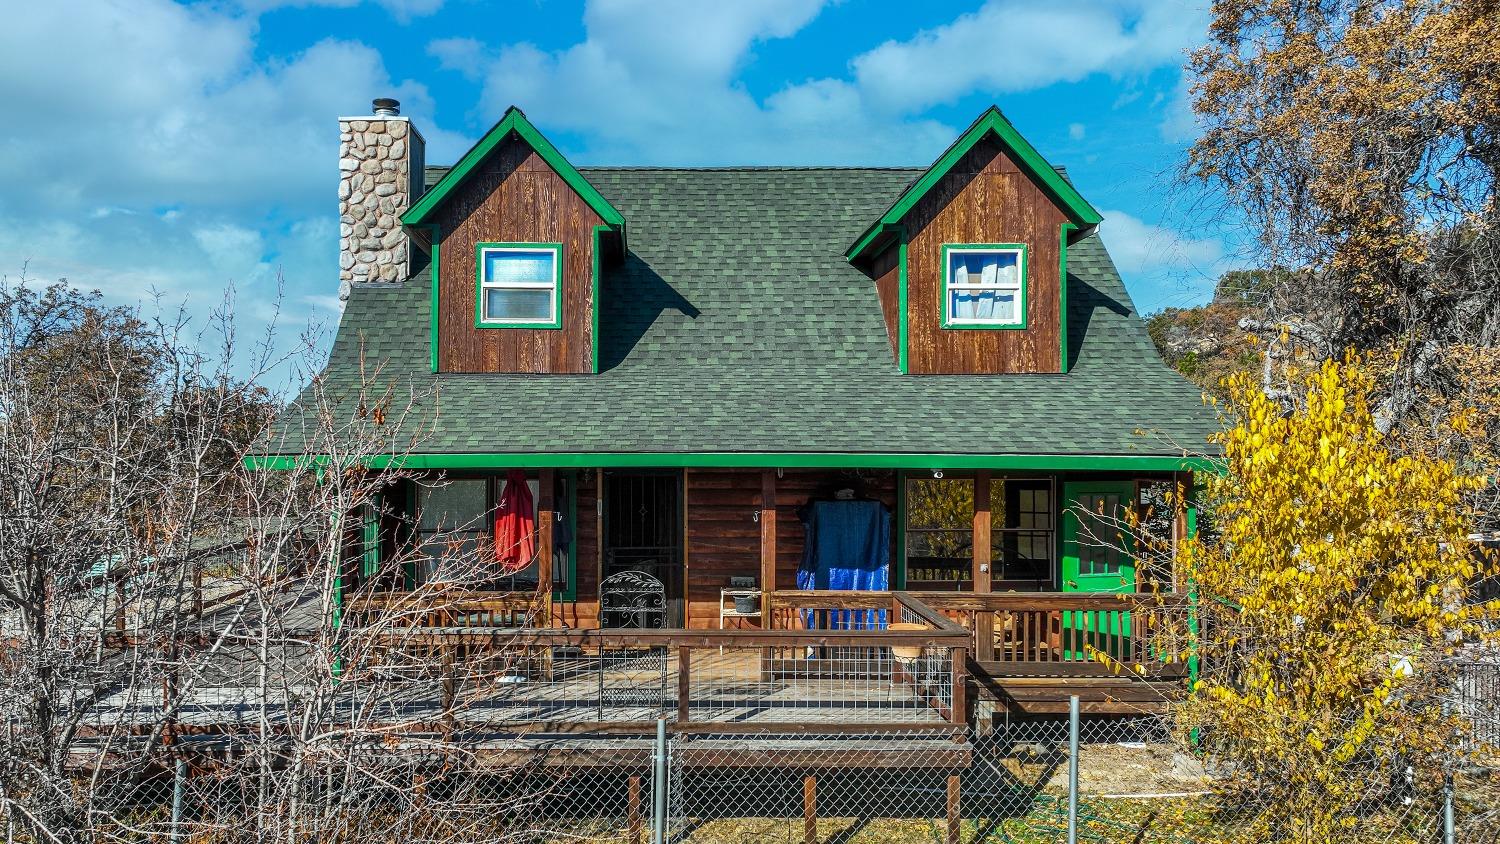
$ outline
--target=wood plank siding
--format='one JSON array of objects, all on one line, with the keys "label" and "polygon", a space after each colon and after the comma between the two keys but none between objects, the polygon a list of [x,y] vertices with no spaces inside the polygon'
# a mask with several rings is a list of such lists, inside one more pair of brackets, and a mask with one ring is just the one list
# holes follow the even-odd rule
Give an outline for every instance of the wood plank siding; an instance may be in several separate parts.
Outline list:
[{"label": "wood plank siding", "polygon": [[870,273],[874,280],[894,360],[899,361],[900,356],[899,345],[899,276],[900,272],[898,244],[893,244],[876,256],[870,267]]},{"label": "wood plank siding", "polygon": [[[441,233],[439,280],[438,368],[445,372],[586,373],[593,371],[592,307],[593,228],[603,221],[573,189],[526,144],[512,135],[444,204],[435,217]],[[562,327],[558,329],[476,328],[476,244],[482,242],[563,243]]]},{"label": "wood plank siding", "polygon": [[[692,563],[688,581],[689,615],[693,628],[717,627],[719,590],[728,586],[730,575],[759,577],[761,528],[754,516],[761,506],[761,473],[757,470],[724,470],[694,469],[687,493],[687,544]],[[838,470],[787,470],[776,481],[776,588],[793,588],[804,549],[804,533],[798,510],[812,498],[831,495],[838,487],[855,485],[855,477]],[[895,513],[895,477],[893,472],[861,472],[866,493],[882,502]]]},{"label": "wood plank siding", "polygon": [[[1060,373],[1059,236],[1065,216],[1027,175],[1022,172],[994,137],[977,143],[960,161],[909,213],[904,221],[908,236],[908,372],[921,374],[1024,373]],[[1027,328],[1004,330],[977,329],[955,330],[942,328],[942,245],[966,243],[1025,243],[1028,247],[1026,280]]]},{"label": "wood plank siding", "polygon": [[[761,526],[756,519],[762,500],[762,475],[760,470],[694,469],[688,477],[685,510],[685,553],[688,560],[686,615],[691,629],[717,629],[719,590],[729,586],[729,576],[750,576],[759,579]],[[836,488],[854,485],[855,478],[839,470],[787,470],[776,481],[776,588],[793,589],[804,546],[804,533],[798,511],[811,498],[831,495]],[[579,470],[577,477],[577,583],[576,602],[554,603],[553,618],[576,630],[598,626],[598,577],[597,484],[594,470]],[[896,493],[894,472],[861,472],[867,494],[883,502],[894,514]],[[893,564],[896,551],[892,537]],[[753,619],[746,626],[757,627]]]}]

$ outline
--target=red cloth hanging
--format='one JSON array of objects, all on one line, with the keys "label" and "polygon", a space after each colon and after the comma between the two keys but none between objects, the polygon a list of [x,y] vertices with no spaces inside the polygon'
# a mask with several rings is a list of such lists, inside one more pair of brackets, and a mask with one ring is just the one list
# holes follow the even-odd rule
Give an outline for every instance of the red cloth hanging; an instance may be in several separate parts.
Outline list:
[{"label": "red cloth hanging", "polygon": [[510,574],[525,568],[532,563],[537,553],[535,511],[533,498],[528,485],[525,471],[511,470],[496,510],[495,527],[496,556],[501,574]]}]

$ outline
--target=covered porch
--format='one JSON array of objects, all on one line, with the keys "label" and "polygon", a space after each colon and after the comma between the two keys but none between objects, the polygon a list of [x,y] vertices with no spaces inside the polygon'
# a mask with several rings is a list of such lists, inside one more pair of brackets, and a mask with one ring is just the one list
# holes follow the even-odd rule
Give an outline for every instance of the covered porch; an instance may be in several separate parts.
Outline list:
[{"label": "covered porch", "polygon": [[[1173,495],[1192,486],[1190,472],[1167,462],[1115,470],[680,467],[540,468],[524,470],[534,512],[536,561],[506,575],[444,581],[456,558],[479,554],[510,479],[508,469],[451,469],[389,489],[351,531],[343,585],[351,624],[398,607],[402,626],[422,628],[467,652],[466,638],[516,628],[546,640],[550,677],[569,677],[569,657],[597,660],[594,703],[552,710],[577,723],[621,720],[603,708],[600,686],[607,669],[608,636],[662,637],[676,678],[735,677],[767,698],[719,721],[752,723],[782,717],[774,700],[822,699],[825,714],[890,694],[902,673],[891,641],[866,646],[827,637],[916,635],[941,646],[950,665],[950,695],[965,703],[935,717],[964,724],[1009,714],[1064,712],[1069,694],[1080,694],[1087,712],[1124,714],[1157,711],[1181,688],[1189,665],[1161,638],[1187,630],[1188,613],[1171,571],[1158,563],[1191,528],[1191,514]],[[886,515],[884,536],[865,568],[883,568],[861,589],[819,589],[817,550],[808,548],[814,504],[824,501],[855,501]],[[610,584],[631,571],[660,584],[662,611],[644,616],[611,610]],[[691,682],[666,708],[689,716],[714,709]],[[917,605],[916,632],[890,629]],[[786,680],[828,680],[814,695]],[[1137,534],[1161,547],[1137,548]]]}]

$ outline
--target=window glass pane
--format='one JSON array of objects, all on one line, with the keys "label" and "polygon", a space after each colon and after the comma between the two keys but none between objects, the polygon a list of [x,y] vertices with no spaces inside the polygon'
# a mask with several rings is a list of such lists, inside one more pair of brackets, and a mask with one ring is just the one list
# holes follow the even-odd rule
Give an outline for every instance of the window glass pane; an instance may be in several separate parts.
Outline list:
[{"label": "window glass pane", "polygon": [[485,251],[485,269],[484,280],[488,283],[540,283],[551,284],[555,277],[554,267],[555,253],[549,250],[537,251]]},{"label": "window glass pane", "polygon": [[478,530],[484,527],[487,503],[487,481],[483,478],[451,480],[440,486],[418,486],[419,529],[426,531],[441,530],[447,531],[464,530]]},{"label": "window glass pane", "polygon": [[974,483],[972,479],[958,478],[954,479],[912,479],[908,480],[907,501],[908,527],[916,529],[933,528],[968,529],[972,527]]},{"label": "window glass pane", "polygon": [[950,252],[950,268],[953,284],[980,284],[1014,288],[1019,285],[1019,253],[1014,251],[978,252]]},{"label": "window glass pane", "polygon": [[1053,531],[1050,481],[1031,479],[995,479],[992,491],[992,545],[995,562],[995,579],[1012,580],[1049,581],[1052,575]]},{"label": "window glass pane", "polygon": [[551,289],[521,289],[485,288],[485,320],[532,321],[547,321],[553,318],[552,310],[555,292]]},{"label": "window glass pane", "polygon": [[474,582],[480,580],[491,572],[492,568],[481,556],[481,542],[488,534],[444,532],[425,536],[421,546],[422,564],[421,581],[455,581]]},{"label": "window glass pane", "polygon": [[1010,324],[1021,323],[1020,303],[1021,279],[1020,253],[1014,251],[976,252],[957,251],[949,253],[948,279],[951,286],[945,306],[950,320]]}]

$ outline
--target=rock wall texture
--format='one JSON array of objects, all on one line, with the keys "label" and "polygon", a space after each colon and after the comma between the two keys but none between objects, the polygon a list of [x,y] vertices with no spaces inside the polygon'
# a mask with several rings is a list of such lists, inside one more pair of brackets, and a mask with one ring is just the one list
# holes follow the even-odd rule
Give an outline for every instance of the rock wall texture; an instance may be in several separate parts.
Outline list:
[{"label": "rock wall texture", "polygon": [[340,298],[347,298],[352,283],[404,281],[410,273],[410,244],[398,218],[421,193],[424,146],[423,139],[406,118],[398,117],[340,118],[339,199],[340,227]]}]

